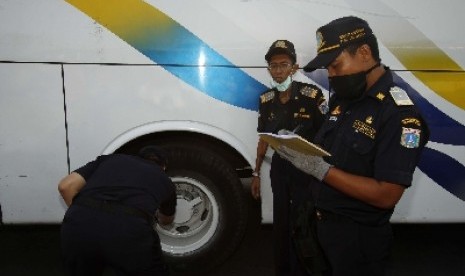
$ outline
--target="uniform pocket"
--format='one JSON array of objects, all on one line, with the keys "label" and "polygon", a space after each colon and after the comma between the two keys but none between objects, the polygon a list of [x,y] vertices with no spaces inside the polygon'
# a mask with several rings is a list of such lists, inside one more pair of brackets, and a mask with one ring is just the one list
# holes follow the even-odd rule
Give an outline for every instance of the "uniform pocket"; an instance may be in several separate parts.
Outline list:
[{"label": "uniform pocket", "polygon": [[375,146],[375,141],[372,139],[362,134],[358,133],[354,133],[350,135],[346,135],[343,141],[347,149],[353,151],[353,154],[361,155],[365,155],[371,152]]},{"label": "uniform pocket", "polygon": [[373,171],[373,164],[375,153],[375,141],[372,139],[362,134],[358,133],[353,133],[349,134],[346,134],[342,140],[342,144],[340,149],[340,153],[334,156],[338,156],[340,164],[336,166],[342,169],[351,173],[356,174],[367,176],[372,175]]}]

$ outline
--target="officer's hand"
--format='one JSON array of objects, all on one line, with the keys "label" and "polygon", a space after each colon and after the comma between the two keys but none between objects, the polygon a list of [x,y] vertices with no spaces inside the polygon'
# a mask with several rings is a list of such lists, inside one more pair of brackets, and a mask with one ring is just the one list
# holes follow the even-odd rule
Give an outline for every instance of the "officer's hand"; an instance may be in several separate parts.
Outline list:
[{"label": "officer's hand", "polygon": [[253,177],[251,185],[251,193],[253,198],[255,199],[259,199],[260,197],[260,177]]},{"label": "officer's hand", "polygon": [[164,226],[167,225],[171,224],[174,220],[175,215],[168,216],[164,214],[158,210],[157,210],[155,214],[156,217],[159,224]]},{"label": "officer's hand", "polygon": [[289,161],[297,168],[304,172],[313,176],[322,181],[331,167],[331,165],[325,162],[322,157],[318,156],[307,155],[291,149],[285,146],[281,146],[276,149],[277,153],[283,158]]}]

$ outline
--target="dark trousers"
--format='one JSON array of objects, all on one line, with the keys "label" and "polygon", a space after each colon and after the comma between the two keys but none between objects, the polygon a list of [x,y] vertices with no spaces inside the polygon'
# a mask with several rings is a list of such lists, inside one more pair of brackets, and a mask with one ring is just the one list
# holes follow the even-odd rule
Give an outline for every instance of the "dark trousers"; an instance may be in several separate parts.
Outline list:
[{"label": "dark trousers", "polygon": [[118,275],[168,275],[168,270],[162,259],[162,254],[159,237],[147,221],[139,217],[109,213],[84,206],[72,205],[65,214],[61,229],[61,242],[65,268],[70,275],[94,276],[103,274],[105,268],[110,268]]},{"label": "dark trousers", "polygon": [[270,176],[273,195],[273,246],[274,254],[275,274],[280,276],[289,275],[309,275],[297,257],[292,238],[291,220],[292,212],[296,206],[305,200],[311,200],[311,177],[297,169],[289,162],[281,158],[278,154],[274,154],[272,160]]},{"label": "dark trousers", "polygon": [[320,219],[317,222],[317,233],[320,244],[330,265],[330,269],[326,275],[337,276],[381,276],[385,275],[393,238],[390,224],[386,224],[381,226],[368,226],[357,223],[345,217],[323,212]]}]

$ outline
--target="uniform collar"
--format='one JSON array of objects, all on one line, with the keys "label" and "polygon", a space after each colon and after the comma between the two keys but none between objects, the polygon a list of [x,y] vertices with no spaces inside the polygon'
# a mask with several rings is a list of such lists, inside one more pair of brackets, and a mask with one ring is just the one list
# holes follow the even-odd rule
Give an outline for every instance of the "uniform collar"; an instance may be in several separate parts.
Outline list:
[{"label": "uniform collar", "polygon": [[387,94],[393,82],[393,78],[392,73],[389,67],[385,66],[385,71],[383,75],[374,83],[366,93],[365,96],[372,97],[377,99],[380,100],[384,99],[380,94],[385,95]]},{"label": "uniform collar", "polygon": [[[295,83],[294,79],[291,83],[290,88],[290,99],[292,99],[294,97],[295,93]],[[279,94],[282,93],[275,88],[272,88],[272,89],[275,93],[274,98],[275,100],[279,100]]]}]

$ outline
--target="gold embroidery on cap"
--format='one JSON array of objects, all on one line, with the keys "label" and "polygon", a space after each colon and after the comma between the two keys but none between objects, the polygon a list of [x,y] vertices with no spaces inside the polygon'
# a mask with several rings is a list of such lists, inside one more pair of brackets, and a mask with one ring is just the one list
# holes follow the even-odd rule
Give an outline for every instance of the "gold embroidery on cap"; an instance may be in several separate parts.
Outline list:
[{"label": "gold embroidery on cap", "polygon": [[346,33],[339,36],[340,43],[346,43],[351,41],[362,37],[365,36],[365,28],[360,28],[350,32]]},{"label": "gold embroidery on cap", "polygon": [[319,55],[321,53],[324,52],[337,48],[341,47],[340,46],[339,44],[335,44],[337,45],[330,46],[323,49],[319,49],[318,52]]}]

